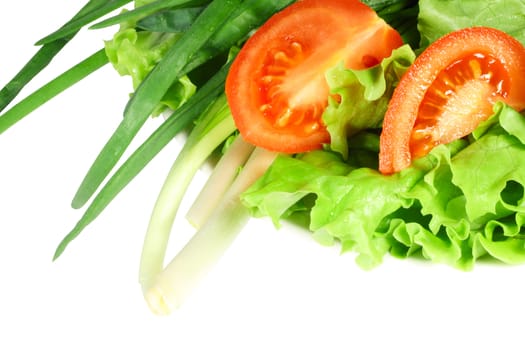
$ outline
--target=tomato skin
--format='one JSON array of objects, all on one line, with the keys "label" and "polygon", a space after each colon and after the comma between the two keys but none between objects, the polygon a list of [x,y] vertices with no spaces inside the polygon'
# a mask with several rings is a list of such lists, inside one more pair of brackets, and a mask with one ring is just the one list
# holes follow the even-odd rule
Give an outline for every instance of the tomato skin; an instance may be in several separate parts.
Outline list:
[{"label": "tomato skin", "polygon": [[232,64],[226,83],[226,94],[236,126],[245,140],[257,146],[273,151],[288,153],[298,153],[320,148],[331,139],[321,119],[322,112],[327,105],[329,89],[324,77],[325,71],[343,60],[347,68],[358,69],[367,68],[378,63],[403,43],[399,34],[385,22],[370,8],[357,0],[300,0],[273,16],[248,39]]},{"label": "tomato skin", "polygon": [[[380,139],[379,170],[384,174],[391,174],[402,170],[410,165],[412,160],[427,153],[433,147],[441,143],[446,143],[469,134],[480,121],[490,117],[494,102],[501,100],[521,112],[525,107],[525,49],[522,44],[509,35],[496,29],[484,27],[473,27],[459,30],[446,35],[432,44],[418,56],[413,64],[401,79],[394,92],[383,121],[383,128]],[[430,144],[426,145],[429,149],[418,154],[414,149],[414,131],[417,124],[423,117],[431,120],[432,116],[425,116],[422,105],[427,93],[431,89],[442,73],[457,63],[478,66],[483,60],[492,62],[493,71],[487,73],[501,78],[500,84],[486,81],[472,79],[464,82],[463,97],[454,101],[448,97],[452,106],[447,106],[448,111],[456,108],[461,112],[466,111],[466,118],[451,121],[441,120],[454,115],[449,112],[435,115],[434,128],[448,128],[444,134]],[[462,130],[454,130],[452,123],[457,123]],[[456,88],[460,96],[462,86]],[[428,121],[427,126],[431,129],[433,125]],[[436,134],[440,130],[432,130]],[[477,106],[472,106],[476,100]]]}]

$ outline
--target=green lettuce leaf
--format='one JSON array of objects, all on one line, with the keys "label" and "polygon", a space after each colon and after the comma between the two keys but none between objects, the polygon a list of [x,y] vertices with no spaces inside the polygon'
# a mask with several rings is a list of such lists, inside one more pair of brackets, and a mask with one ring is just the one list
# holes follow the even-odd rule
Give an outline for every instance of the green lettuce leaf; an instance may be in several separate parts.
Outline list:
[{"label": "green lettuce leaf", "polygon": [[350,166],[338,153],[327,151],[316,151],[313,156],[280,156],[264,176],[243,194],[242,201],[257,216],[269,216],[276,225],[295,211],[307,212],[309,216],[308,227],[315,239],[324,244],[340,244],[343,252],[355,252],[358,265],[368,270],[380,264],[385,254],[401,258],[415,256],[464,270],[472,269],[477,259],[486,258],[510,264],[525,263],[525,168],[518,166],[525,161],[525,120],[522,115],[504,104],[497,103],[493,117],[485,123],[469,138],[436,147],[425,157],[414,162],[412,166],[394,175],[384,176],[374,168],[362,166],[354,158],[353,147],[348,154],[354,165]]},{"label": "green lettuce leaf", "polygon": [[525,30],[522,25],[525,18],[525,1],[521,0],[494,0],[490,1],[468,0],[419,0],[419,6],[418,29],[419,29],[421,40],[420,47],[424,48],[437,39],[446,34],[459,29],[474,26],[486,26],[496,28],[504,31],[513,36],[522,43],[525,44]]},{"label": "green lettuce leaf", "polygon": [[[269,216],[278,227],[281,218],[291,216],[295,211],[310,210],[309,206],[300,202],[312,192],[311,187],[316,180],[327,176],[346,176],[353,168],[341,160],[338,154],[328,151],[314,151],[295,156],[280,155],[260,181],[256,182],[244,196],[245,200],[253,210],[252,215],[257,216]],[[280,181],[275,181],[278,177]],[[291,187],[295,191],[290,191]]]},{"label": "green lettuce leaf", "polygon": [[393,51],[391,56],[383,60],[380,64],[365,70],[356,70],[346,69],[342,63],[327,71],[326,78],[330,91],[329,103],[323,115],[323,120],[331,137],[331,142],[330,146],[333,150],[342,154],[344,159],[348,157],[348,138],[362,130],[369,128],[376,128],[380,127],[389,101],[395,86],[403,74],[415,59],[415,55],[409,45],[405,45]]},{"label": "green lettuce leaf", "polygon": [[422,247],[424,255],[433,260],[443,262],[462,269],[471,269],[477,258],[487,255],[507,263],[525,263],[525,246],[523,221],[525,173],[519,164],[525,161],[525,147],[523,135],[525,128],[523,116],[509,107],[498,103],[495,107],[496,113],[489,122],[491,126],[466,147],[452,156],[446,152],[447,147],[438,147],[431,154],[439,160],[438,165],[426,174],[423,180],[407,193],[406,197],[418,201],[421,208],[421,214],[429,218],[429,224],[411,237],[414,243]]}]

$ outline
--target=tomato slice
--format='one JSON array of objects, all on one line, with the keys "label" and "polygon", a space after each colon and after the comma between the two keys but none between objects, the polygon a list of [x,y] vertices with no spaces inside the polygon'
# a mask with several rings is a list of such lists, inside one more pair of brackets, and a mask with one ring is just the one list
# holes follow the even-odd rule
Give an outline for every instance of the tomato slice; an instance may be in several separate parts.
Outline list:
[{"label": "tomato slice", "polygon": [[232,64],[226,83],[226,94],[236,126],[246,141],[263,148],[284,153],[297,153],[321,148],[330,138],[321,118],[327,103],[329,91],[324,75],[328,69],[343,61],[347,68],[362,69],[375,65],[403,43],[399,34],[385,22],[370,8],[357,0],[301,0],[274,15],[249,38]]},{"label": "tomato slice", "polygon": [[431,149],[440,144],[445,144],[470,134],[479,123],[493,114],[493,105],[498,101],[503,101],[519,111],[525,109],[525,49],[521,43],[507,34],[496,29],[484,27],[474,27],[459,30],[446,35],[429,46],[415,61],[402,78],[394,92],[383,121],[383,128],[380,139],[379,170],[385,174],[397,172],[409,166],[412,160],[426,155]]}]

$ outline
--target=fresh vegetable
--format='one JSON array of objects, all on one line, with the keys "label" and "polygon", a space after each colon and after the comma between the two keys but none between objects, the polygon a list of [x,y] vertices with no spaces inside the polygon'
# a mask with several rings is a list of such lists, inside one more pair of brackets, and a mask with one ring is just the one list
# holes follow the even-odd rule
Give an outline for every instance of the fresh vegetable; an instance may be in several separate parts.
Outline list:
[{"label": "fresh vegetable", "polygon": [[[154,32],[140,30],[137,26],[135,22],[125,22],[120,25],[119,31],[115,33],[111,40],[106,41],[104,47],[106,55],[116,71],[123,76],[130,76],[132,81],[132,88],[135,89],[139,86],[149,73],[162,59],[170,47],[174,45],[180,38],[183,32],[174,33]],[[175,80],[161,98],[151,114],[153,116],[157,116],[168,110],[175,110],[184,103],[195,93],[196,88],[192,81],[185,75],[181,74],[179,78]]]},{"label": "fresh vegetable", "polygon": [[[226,53],[238,42],[246,38],[250,32],[264,21],[272,12],[285,6],[292,0],[279,0],[271,1],[249,0],[236,7],[232,4],[228,4],[229,7],[221,8],[221,1],[216,1],[212,7],[208,7],[199,16],[199,21],[194,22],[192,26],[160,60],[155,66],[155,70],[147,73],[145,80],[140,83],[140,91],[136,90],[129,104],[144,107],[141,102],[132,102],[143,98],[149,100],[153,98],[150,89],[155,91],[155,102],[151,101],[149,108],[156,109],[158,105],[154,106],[165,96],[166,90],[173,86],[168,84],[169,77],[165,76],[163,70],[168,70],[175,80],[191,72],[222,53]],[[138,119],[134,117],[126,117],[115,131],[112,137],[102,150],[82,182],[73,200],[73,207],[82,207],[94,193],[113,167],[147,118],[147,112],[143,111]],[[159,87],[155,75],[161,75],[165,82],[164,88]],[[199,46],[195,38],[196,32],[203,34],[201,46]],[[174,66],[170,60],[178,60],[178,65]],[[135,109],[128,104],[126,111]],[[175,75],[176,66],[181,70]],[[215,7],[219,8],[222,12],[216,12]],[[219,15],[224,17],[221,22]],[[181,43],[182,38],[187,38]],[[127,52],[138,52],[134,50]],[[266,11],[261,11],[262,7]]]},{"label": "fresh vegetable", "polygon": [[409,166],[414,159],[426,155],[434,146],[447,143],[470,134],[481,121],[485,120],[493,114],[493,105],[498,101],[503,101],[519,111],[525,108],[525,79],[525,49],[521,43],[502,31],[486,27],[475,27],[455,31],[437,40],[422,52],[401,80],[393,95],[383,121],[379,162],[379,168],[382,173],[388,174],[399,171]]},{"label": "fresh vegetable", "polygon": [[113,134],[99,154],[80,185],[72,203],[73,207],[81,207],[88,201],[115,165],[138,132],[147,120],[167,91],[175,81],[182,77],[186,66],[195,53],[199,51],[219,28],[227,21],[230,14],[237,8],[241,1],[215,0],[199,16],[192,26],[167,51],[164,56],[152,69],[134,92],[125,109],[123,119]]},{"label": "fresh vegetable", "polygon": [[[457,61],[472,55],[468,48],[489,48],[484,53],[495,58],[505,58],[498,73],[507,78],[501,87],[507,94],[489,101],[485,116],[476,121],[473,132],[468,135],[433,147],[430,152],[416,159],[401,171],[387,176],[378,171],[377,161],[384,144],[379,142],[380,129],[362,131],[348,139],[347,159],[329,149],[290,156],[280,156],[256,183],[242,195],[242,200],[251,210],[253,215],[270,217],[278,227],[284,219],[301,216],[315,239],[326,245],[339,243],[343,252],[351,251],[357,254],[356,262],[365,269],[376,267],[387,253],[398,257],[419,256],[432,261],[447,264],[463,270],[471,270],[478,259],[489,257],[510,264],[524,263],[525,259],[525,247],[523,243],[523,178],[519,169],[521,161],[525,156],[523,142],[525,119],[515,110],[523,108],[521,82],[523,62],[523,47],[515,40],[495,29],[475,29],[456,30],[443,40],[449,44],[437,54],[432,47],[434,43],[415,60],[420,61],[430,52],[437,56],[436,62],[427,57],[425,66],[415,63],[410,67],[395,90],[393,97],[402,106],[411,103],[411,95],[424,94],[432,80],[417,78],[432,76],[448,66],[447,56],[453,52],[451,59]],[[474,18],[473,2],[438,2],[425,0],[418,3],[421,10],[419,23],[433,20],[435,13],[430,8],[444,6],[472,9],[465,17]],[[473,31],[477,33],[498,33],[481,39],[476,34],[455,42],[447,40]],[[402,119],[407,115],[396,114],[392,121],[411,131],[413,126]],[[455,101],[461,109],[473,104],[468,95],[465,99]],[[410,90],[402,85],[404,81],[417,81]],[[388,136],[395,142],[399,142],[397,134],[393,133]],[[435,74],[430,68],[444,66]],[[422,46],[416,50],[424,50],[427,44],[422,40]],[[423,39],[432,34],[421,31]],[[450,21],[446,21],[439,29],[443,30]],[[487,84],[489,92],[498,91]],[[502,46],[508,46],[512,49],[504,52]],[[501,1],[489,6],[503,6]],[[385,118],[383,128],[388,126]],[[405,90],[406,96],[399,95]],[[449,35],[446,30],[441,35]]]},{"label": "fresh vegetable", "polygon": [[104,15],[122,6],[131,0],[106,1],[108,0],[90,0],[87,4],[80,9],[77,14],[58,31],[43,39],[39,40],[38,44],[43,44],[41,47],[29,61],[0,91],[0,113],[17,96],[24,86],[28,84],[36,75],[42,71],[76,34],[83,24],[94,18]]},{"label": "fresh vegetable", "polygon": [[155,13],[142,19],[137,22],[137,28],[143,31],[165,33],[179,33],[187,30],[206,6],[199,6],[197,7],[184,8],[178,9],[176,8]]},{"label": "fresh vegetable", "polygon": [[[145,296],[154,311],[161,313],[167,313],[184,298],[203,272],[208,270],[210,266],[229,245],[249,216],[236,197],[261,174],[269,163],[268,159],[273,159],[273,154],[266,155],[260,148],[254,152],[254,156],[262,152],[263,154],[250,159],[239,175],[224,194],[227,198],[210,206],[214,201],[208,198],[196,202],[196,207],[202,210],[203,205],[198,203],[205,202],[207,209],[196,217],[195,210],[190,212],[193,224],[201,222],[202,226],[188,246],[180,252],[170,265],[163,269],[164,254],[175,216],[184,191],[196,170],[219,143],[213,144],[212,140],[219,142],[234,130],[225,129],[226,133],[215,139],[215,131],[208,130],[204,133],[200,131],[202,125],[209,127],[212,123],[201,119],[190,136],[170,173],[162,190],[154,210],[147,233],[141,262],[140,279]],[[210,179],[205,189],[213,187],[214,199],[224,193],[219,188],[215,179],[225,176],[222,164]],[[205,115],[214,118],[220,114],[213,110]],[[238,185],[239,181],[244,184],[238,190],[231,190]],[[244,44],[240,54],[250,49]],[[239,149],[235,147],[227,152],[225,156]],[[311,1],[303,1],[300,6],[305,6]],[[164,13],[162,22],[171,13]],[[201,257],[202,251],[206,251],[206,258]],[[168,27],[170,33],[177,30]],[[252,170],[255,165],[259,171]],[[239,139],[245,139],[244,133]],[[243,140],[240,145],[247,145]],[[211,213],[211,207],[216,209]],[[228,75],[232,76],[232,69]],[[260,28],[256,33],[262,32]]]},{"label": "fresh vegetable", "polygon": [[[162,0],[148,1],[150,0],[142,2],[135,0],[135,7],[132,9],[124,11],[119,14],[103,20],[90,26],[91,29],[99,29],[108,27],[114,25],[133,22],[134,23],[150,16],[155,16],[166,11],[177,11],[195,7],[196,6],[205,5],[210,3],[210,0]],[[157,24],[154,26],[158,26],[161,24]]]},{"label": "fresh vegetable", "polygon": [[[163,261],[174,218],[187,187],[195,172],[220,143],[224,141],[235,130],[225,102],[216,101],[217,94],[224,84],[224,78],[230,65],[226,64],[220,71],[211,78],[202,86],[183,104],[173,114],[115,173],[96,196],[78,223],[59,245],[54,258],[60,256],[70,242],[79,235],[81,231],[99,215],[106,206],[139,171],[183,128],[196,116],[201,115],[208,116],[200,118],[182,152],[178,157],[159,196],[158,203],[154,209],[144,243],[139,276],[145,295],[150,295],[150,289],[163,269]],[[251,0],[244,3],[231,14],[229,23],[218,30],[213,38],[193,58],[191,66],[226,50],[237,41],[245,38],[252,29],[264,19],[261,15],[270,15],[270,10],[282,7],[287,2],[281,0],[266,2],[264,11],[258,11],[263,2]],[[123,51],[134,54],[141,51],[135,48],[139,42],[135,41],[133,47]],[[201,269],[207,269],[206,260],[202,260]],[[253,179],[254,173],[244,175],[244,178]],[[242,226],[230,226],[230,235],[235,228]],[[169,279],[164,278],[164,284],[169,283]],[[223,221],[228,220],[228,216],[224,216]],[[212,108],[212,104],[221,108]],[[212,127],[217,121],[218,127]],[[234,48],[230,54],[235,55]],[[105,46],[113,48],[112,44]],[[218,123],[217,118],[223,118]],[[216,184],[214,191],[218,192]],[[230,216],[232,211],[226,211]],[[149,52],[143,56],[148,57]],[[116,39],[121,40],[121,35]]]},{"label": "fresh vegetable", "polygon": [[44,45],[57,40],[61,40],[65,38],[70,38],[82,28],[93,21],[117,9],[121,8],[133,0],[89,0],[85,6],[69,21],[54,32],[44,37],[37,41],[36,45]]},{"label": "fresh vegetable", "polygon": [[200,281],[226,251],[249,219],[249,210],[241,202],[240,195],[264,173],[278,154],[261,148],[256,148],[250,155],[239,174],[235,178],[229,187],[224,191],[216,209],[178,254],[171,260],[164,270],[155,275],[154,279],[143,285],[145,298],[152,310],[159,314],[169,314],[183,303]]},{"label": "fresh vegetable", "polygon": [[[77,224],[56,247],[55,260],[168,143],[184,130],[188,136],[160,191],[144,241],[138,276],[146,299],[152,310],[163,315],[178,306],[231,244],[251,215],[270,217],[278,226],[283,219],[301,218],[316,240],[324,244],[340,243],[342,250],[356,252],[358,264],[366,269],[376,267],[387,253],[400,257],[417,256],[469,270],[477,259],[488,256],[509,264],[525,262],[523,203],[525,179],[519,160],[525,158],[525,122],[519,111],[525,107],[522,80],[525,64],[521,25],[507,24],[503,16],[483,17],[479,13],[513,13],[522,8],[521,2],[496,0],[478,12],[473,1],[353,0],[143,0],[107,19],[101,17],[130,1],[91,1],[69,22],[38,42],[43,50],[1,91],[0,104],[8,104],[78,30],[93,23],[91,29],[120,25],[114,36],[97,52],[0,115],[0,131],[4,131],[57,94],[109,62],[120,74],[131,76],[133,90],[119,125],[90,168],[71,203],[77,209],[92,199]],[[174,219],[190,182],[200,166],[218,153],[221,158],[187,216],[197,233],[171,261],[165,265],[167,247]],[[164,122],[110,174],[143,125],[161,112],[166,112]],[[442,93],[446,98],[439,113],[433,114],[417,106]],[[411,135],[427,129],[442,130],[434,140],[417,144]],[[443,77],[457,73],[467,77],[441,92]]]},{"label": "fresh vegetable", "polygon": [[395,87],[415,58],[415,53],[408,45],[404,45],[399,48],[395,49],[390,56],[386,58],[379,64],[367,69],[347,69],[341,63],[326,72],[326,81],[329,87],[330,96],[328,100],[328,104],[322,115],[322,119],[330,136],[330,149],[339,152],[346,160],[348,156],[348,144],[358,132],[368,129],[376,129],[381,126],[385,112]]},{"label": "fresh vegetable", "polygon": [[295,153],[321,148],[323,144],[329,142],[329,135],[321,118],[328,101],[329,89],[325,79],[325,71],[341,62],[346,68],[361,69],[377,65],[384,58],[390,56],[392,50],[402,45],[402,40],[399,34],[385,22],[369,7],[356,0],[304,0],[295,3],[270,18],[245,44],[233,63],[226,82],[226,92],[236,125],[246,141],[267,149],[280,152]]},{"label": "fresh vegetable", "polygon": [[413,165],[400,172],[387,176],[383,175],[363,161],[363,151],[371,157],[378,154],[372,141],[364,151],[365,143],[350,147],[351,166],[336,153],[320,150],[296,156],[280,156],[263,176],[241,196],[243,203],[249,207],[254,216],[269,216],[279,228],[282,220],[304,215],[313,237],[324,245],[340,244],[342,251],[356,253],[356,261],[364,270],[378,267],[387,253],[399,258],[420,257],[434,262],[446,264],[462,270],[471,270],[477,260],[488,257],[510,264],[525,263],[524,216],[524,179],[522,161],[525,157],[525,118],[511,108],[499,101],[495,106],[495,115],[479,127],[474,134],[475,141],[457,140],[449,144],[437,146],[426,156],[415,161]]},{"label": "fresh vegetable", "polygon": [[155,205],[145,239],[142,256],[139,279],[145,290],[149,288],[151,283],[162,270],[167,244],[179,205],[189,184],[197,171],[217,147],[236,130],[224,95],[220,95],[206,111],[190,134],[169,173]]},{"label": "fresh vegetable", "polygon": [[75,226],[64,238],[59,244],[54,255],[55,260],[64,252],[69,243],[73,240],[94,220],[101,214],[106,207],[161,150],[181,132],[185,130],[192,121],[199,118],[215,101],[223,93],[224,80],[230,65],[226,65],[203,86],[183,105],[178,109],[139,146],[117,170],[97,194]]},{"label": "fresh vegetable", "polygon": [[[105,51],[101,49],[61,74],[46,84],[27,96],[4,113],[0,119],[0,135],[26,116],[48,101],[94,72],[108,63],[108,59]],[[6,103],[9,98],[14,98],[18,92],[9,88],[13,83],[13,81],[8,84],[5,90],[7,95],[11,96],[6,98]],[[24,82],[25,85],[30,79]],[[39,52],[43,52],[43,47]],[[23,85],[19,85],[21,90]],[[26,68],[22,70],[25,72]]]}]

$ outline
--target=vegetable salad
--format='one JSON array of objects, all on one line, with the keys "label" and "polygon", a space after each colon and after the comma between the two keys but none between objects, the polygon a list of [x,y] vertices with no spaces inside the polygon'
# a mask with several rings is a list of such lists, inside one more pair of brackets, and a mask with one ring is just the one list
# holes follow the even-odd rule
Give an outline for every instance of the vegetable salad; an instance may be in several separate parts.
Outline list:
[{"label": "vegetable salad", "polygon": [[[478,259],[488,257],[511,265],[525,262],[522,159],[525,151],[525,129],[520,104],[506,98],[519,78],[522,46],[525,42],[520,14],[524,5],[519,1],[492,1],[480,8],[478,1],[325,1],[256,1],[212,0],[103,1],[91,0],[66,24],[37,42],[41,49],[0,92],[0,132],[7,133],[15,124],[52,98],[108,63],[120,74],[131,77],[132,89],[123,117],[82,180],[71,204],[75,209],[84,209],[82,217],[58,245],[53,259],[58,259],[68,246],[147,165],[177,135],[187,133],[187,138],[160,191],[145,238],[138,274],[145,297],[153,312],[166,314],[178,306],[225,251],[251,216],[268,217],[279,227],[284,219],[302,223],[322,245],[340,244],[342,251],[355,253],[357,264],[367,270],[378,266],[387,254],[403,258],[415,256],[469,271]],[[413,156],[406,168],[380,172],[383,118],[414,63],[441,38],[469,27],[493,28],[517,42],[516,65],[501,68],[503,92],[489,101],[490,110],[466,135],[435,144],[424,154]],[[83,28],[97,29],[115,26],[115,34],[90,56],[18,102],[13,103],[26,84],[39,74]],[[205,162],[218,158],[215,169],[187,216],[198,232],[175,258],[165,265],[167,246],[175,216],[192,178]],[[253,63],[276,32],[288,40],[305,23],[295,20],[311,8],[329,9],[334,16],[311,25],[324,26],[329,19],[334,34],[325,40],[300,38],[289,48],[268,49],[276,60]],[[384,52],[374,52],[376,41],[363,42],[359,36],[347,39],[355,45],[342,56],[326,57],[332,49],[347,46],[336,25],[345,22],[344,11],[332,11],[331,6],[360,8],[354,20],[365,33],[373,24],[385,32]],[[146,140],[122,160],[135,136],[151,118],[166,118]],[[295,126],[312,120],[321,137],[309,138]],[[249,84],[252,74],[265,84],[258,87]],[[274,28],[288,21],[289,31],[280,32]],[[307,149],[292,147],[308,138]],[[359,64],[351,66],[355,53],[359,52]],[[272,130],[261,137],[271,118]],[[299,79],[315,71],[307,83]],[[465,39],[465,47],[480,48]],[[497,56],[487,46],[486,57]],[[277,138],[291,132],[291,138]]]}]

